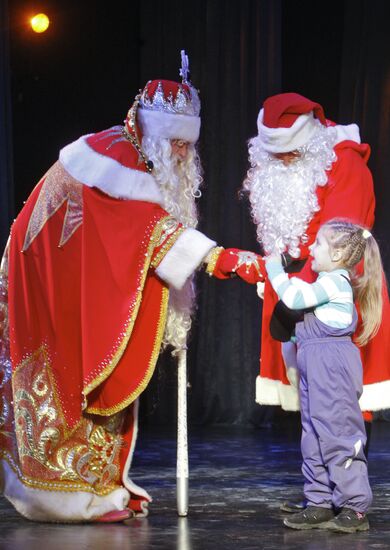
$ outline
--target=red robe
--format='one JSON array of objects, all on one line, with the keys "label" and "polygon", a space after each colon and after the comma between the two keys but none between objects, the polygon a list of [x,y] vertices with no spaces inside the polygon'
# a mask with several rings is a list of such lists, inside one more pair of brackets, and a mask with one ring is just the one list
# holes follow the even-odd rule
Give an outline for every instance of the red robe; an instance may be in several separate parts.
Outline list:
[{"label": "red robe", "polygon": [[[301,258],[308,258],[308,248],[314,241],[319,228],[324,223],[333,218],[346,218],[361,225],[371,228],[374,222],[375,197],[371,173],[366,165],[370,151],[368,145],[346,140],[337,144],[334,149],[338,159],[328,173],[328,181],[325,187],[317,187],[317,196],[320,209],[313,217],[306,232],[309,238],[307,245],[301,247]],[[280,405],[286,410],[299,410],[299,404],[297,390],[289,384],[281,352],[281,343],[272,338],[269,329],[271,316],[278,297],[267,280],[264,291],[260,369],[260,375],[257,379],[256,390],[256,400],[259,404]],[[383,321],[378,333],[361,351],[364,369],[364,389],[360,403],[362,410],[373,411],[390,407],[390,308],[387,290],[384,289]],[[309,258],[301,272],[293,275],[312,283],[318,275],[311,270],[311,259]]]},{"label": "red robe", "polygon": [[57,162],[35,188],[13,225],[1,277],[0,328],[3,334],[0,349],[1,396],[6,413],[0,435],[0,464],[5,480],[5,494],[23,516],[36,520],[71,521],[88,520],[128,505],[137,513],[145,513],[149,495],[127,478],[137,433],[137,398],[146,387],[154,371],[164,331],[170,285],[180,288],[215,243],[194,229],[186,229],[163,209],[161,196],[155,180],[138,161],[138,153],[123,137],[118,127],[79,140],[63,149]]}]

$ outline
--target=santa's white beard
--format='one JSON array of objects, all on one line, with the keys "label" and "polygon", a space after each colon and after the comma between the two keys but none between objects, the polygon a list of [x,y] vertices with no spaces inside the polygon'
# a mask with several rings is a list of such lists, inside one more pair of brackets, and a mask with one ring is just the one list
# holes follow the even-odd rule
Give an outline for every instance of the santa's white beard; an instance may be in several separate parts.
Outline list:
[{"label": "santa's white beard", "polygon": [[252,218],[257,226],[257,237],[266,254],[287,251],[293,258],[298,258],[300,254],[299,244],[307,242],[306,230],[314,214],[319,208],[316,191],[317,187],[326,185],[327,181],[326,171],[330,169],[336,158],[333,148],[336,139],[334,128],[324,128],[320,123],[316,133],[307,145],[299,149],[301,156],[285,166],[283,161],[264,151],[258,137],[253,138],[249,143],[249,155],[251,166],[242,187],[249,192]]},{"label": "santa's white beard", "polygon": [[[179,221],[186,227],[196,227],[198,222],[197,210],[195,201],[201,194],[199,188],[202,182],[200,162],[194,146],[190,145],[188,149],[188,154],[185,160],[181,161],[171,156],[171,148],[169,140],[158,138],[144,137],[141,145],[146,155],[154,164],[153,174],[158,184],[163,197],[163,206],[165,210]],[[195,291],[193,277],[190,277],[181,291],[170,289],[167,320],[163,338],[163,346],[171,345],[174,349],[173,354],[186,347],[187,335],[191,327],[191,315],[195,306]]]}]

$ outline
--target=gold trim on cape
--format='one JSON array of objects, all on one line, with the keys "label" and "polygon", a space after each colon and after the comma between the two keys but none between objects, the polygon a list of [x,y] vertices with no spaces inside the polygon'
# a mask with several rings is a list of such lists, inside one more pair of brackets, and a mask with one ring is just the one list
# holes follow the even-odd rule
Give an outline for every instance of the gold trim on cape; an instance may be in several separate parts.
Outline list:
[{"label": "gold trim on cape", "polygon": [[87,412],[91,414],[107,415],[109,416],[118,413],[134,401],[146,388],[153,374],[160,351],[162,338],[163,337],[166,321],[168,306],[169,294],[169,290],[167,287],[163,287],[162,294],[162,298],[160,310],[160,315],[153,347],[153,349],[147,370],[144,377],[136,389],[122,401],[116,405],[107,409],[93,408],[87,408]]},{"label": "gold trim on cape", "polygon": [[84,396],[86,396],[102,383],[112,373],[122,356],[125,350],[132,333],[142,298],[142,293],[153,253],[156,244],[160,239],[164,224],[169,216],[164,216],[156,225],[152,234],[145,257],[144,265],[141,271],[142,275],[141,280],[138,286],[137,293],[133,309],[125,331],[124,337],[118,346],[112,358],[104,368],[92,381],[85,385],[83,392]]}]

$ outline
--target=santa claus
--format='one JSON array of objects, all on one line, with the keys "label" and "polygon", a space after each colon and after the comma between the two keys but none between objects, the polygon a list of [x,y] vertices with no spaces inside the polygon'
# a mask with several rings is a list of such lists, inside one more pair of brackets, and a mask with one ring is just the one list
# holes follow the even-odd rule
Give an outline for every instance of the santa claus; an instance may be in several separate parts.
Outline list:
[{"label": "santa claus", "polygon": [[195,146],[200,131],[199,96],[182,69],[183,83],[161,80],[150,81],[135,99],[123,125],[85,136],[61,149],[59,159],[36,186],[13,225],[1,267],[0,320],[1,333],[0,364],[1,415],[0,420],[0,465],[4,494],[22,515],[32,520],[73,522],[82,521],[120,521],[134,514],[146,514],[150,496],[128,478],[137,430],[137,400],[152,376],[161,346],[170,345],[177,351],[185,347],[193,303],[192,275],[216,243],[198,231],[195,198],[200,197],[201,169]]},{"label": "santa claus", "polygon": [[[372,177],[366,163],[370,153],[369,145],[360,143],[359,129],[356,124],[345,126],[337,125],[326,119],[321,105],[295,93],[286,93],[267,98],[258,116],[258,135],[249,141],[250,168],[243,185],[245,191],[249,193],[252,217],[257,227],[257,236],[265,254],[276,252],[283,253],[290,273],[309,282],[314,281],[315,275],[311,269],[310,245],[314,242],[319,226],[334,217],[345,218],[369,228],[373,227],[375,201]],[[283,362],[280,340],[288,340],[288,323],[277,304],[277,297],[267,280],[260,292],[264,296],[260,374],[257,380],[256,399],[259,404],[280,405],[286,410],[299,410],[297,389],[290,381],[295,382],[294,348],[289,344],[283,345]],[[364,366],[364,390],[359,404],[364,412],[390,407],[390,339],[389,332],[390,310],[387,292],[384,297],[383,322],[378,334],[361,350]]]}]

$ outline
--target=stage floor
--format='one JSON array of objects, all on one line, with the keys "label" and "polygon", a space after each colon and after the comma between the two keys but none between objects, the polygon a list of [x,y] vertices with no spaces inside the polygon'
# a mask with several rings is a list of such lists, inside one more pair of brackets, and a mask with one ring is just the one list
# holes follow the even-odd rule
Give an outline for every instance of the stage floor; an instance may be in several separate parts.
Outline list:
[{"label": "stage floor", "polygon": [[227,427],[190,430],[190,504],[188,518],[178,518],[176,510],[176,445],[175,434],[158,429],[146,429],[141,433],[132,471],[132,479],[145,488],[153,497],[149,517],[141,519],[131,519],[122,524],[69,525],[32,523],[20,517],[4,499],[0,497],[0,550],[81,550],[85,549],[132,550],[253,550],[277,550],[281,548],[301,550],[357,550],[390,548],[390,422],[374,421],[369,460],[369,472],[375,500],[369,514],[372,529],[366,533],[344,535],[317,530],[299,532],[285,528],[282,524],[283,515],[278,508],[283,500],[300,496],[301,486],[299,443],[297,414],[288,418],[277,421],[273,427],[264,429]]}]

